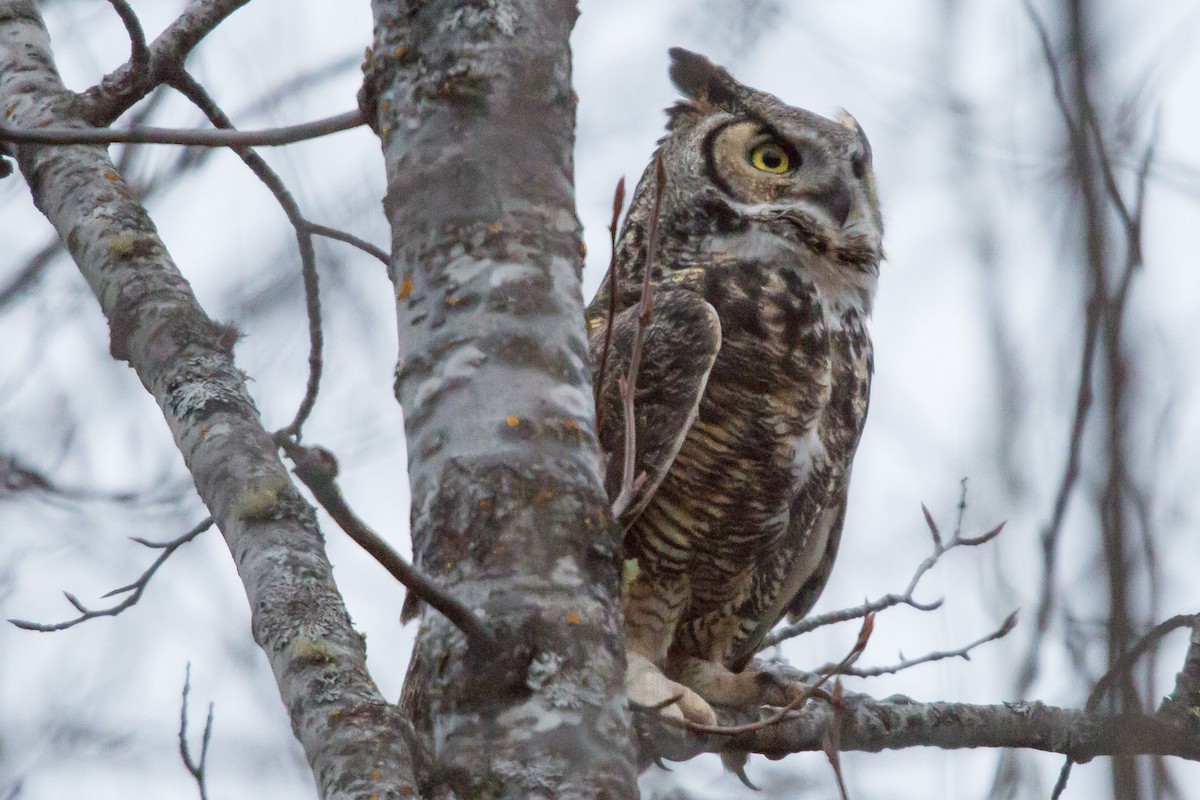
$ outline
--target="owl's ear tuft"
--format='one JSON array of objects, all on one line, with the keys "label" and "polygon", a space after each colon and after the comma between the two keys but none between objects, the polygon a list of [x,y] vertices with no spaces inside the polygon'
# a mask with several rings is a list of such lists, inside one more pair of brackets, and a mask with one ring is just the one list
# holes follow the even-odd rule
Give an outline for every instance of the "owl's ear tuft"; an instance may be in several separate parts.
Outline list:
[{"label": "owl's ear tuft", "polygon": [[711,104],[727,110],[735,110],[738,106],[738,91],[740,84],[724,69],[715,65],[702,55],[675,46],[668,51],[672,61],[669,73],[671,78],[676,87],[686,96],[702,104]]}]

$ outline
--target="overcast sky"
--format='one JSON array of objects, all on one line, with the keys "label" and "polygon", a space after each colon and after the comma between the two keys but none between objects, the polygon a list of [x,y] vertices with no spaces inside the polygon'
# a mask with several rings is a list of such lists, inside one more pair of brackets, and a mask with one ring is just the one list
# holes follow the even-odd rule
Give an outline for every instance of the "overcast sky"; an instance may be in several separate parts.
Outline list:
[{"label": "overcast sky", "polygon": [[[573,40],[578,111],[577,196],[589,253],[584,292],[590,297],[608,260],[607,223],[615,181],[640,176],[675,95],[666,74],[668,46],[704,52],[747,83],[822,114],[849,109],[870,136],[884,210],[887,252],[872,326],[877,368],[867,429],[857,459],[841,556],[817,613],[902,589],[931,546],[919,504],[952,529],[962,477],[970,478],[965,528],[973,534],[1010,520],[997,543],[952,554],[926,578],[919,596],[947,600],[938,613],[896,609],[879,617],[863,666],[960,646],[995,628],[1011,610],[1036,604],[1040,536],[1062,469],[1079,359],[1081,271],[1070,244],[1078,218],[1060,188],[1067,161],[1038,39],[1020,2],[992,0],[961,4],[916,0],[826,2],[583,0]],[[179,551],[156,577],[140,606],[123,615],[50,636],[0,628],[0,799],[19,781],[23,798],[148,796],[191,799],[196,791],[174,751],[184,664],[192,662],[194,725],[217,703],[209,782],[212,798],[309,796],[313,785],[262,655],[250,639],[245,599],[225,546],[214,531]],[[145,495],[134,507],[102,499],[68,502],[28,494],[0,503],[0,616],[53,621],[70,616],[62,588],[89,602],[133,578],[154,556],[124,537],[173,538],[204,516],[157,409],[128,368],[107,358],[107,328],[81,277],[60,254],[35,288],[0,316],[0,456],[17,456],[68,486]],[[1198,442],[1200,169],[1193,146],[1200,138],[1200,13],[1192,0],[1111,0],[1095,13],[1107,81],[1096,105],[1122,135],[1118,171],[1124,186],[1157,121],[1157,149],[1147,199],[1144,270],[1136,282],[1128,323],[1135,342],[1128,369],[1136,388],[1137,468],[1154,490],[1149,514],[1159,550],[1161,589],[1153,620],[1200,609],[1195,593]],[[220,152],[146,201],[161,234],[210,315],[247,332],[236,353],[268,428],[287,422],[302,392],[308,348],[294,239],[268,194],[232,154]],[[328,317],[326,382],[305,438],[339,454],[346,495],[364,517],[407,553],[408,504],[402,418],[391,394],[396,339],[390,288],[382,265],[337,243],[321,243],[318,250]],[[201,45],[188,65],[242,128],[299,122],[352,109],[361,77],[355,61],[372,38],[369,3],[254,0]],[[387,246],[379,143],[365,129],[267,152],[309,217]],[[854,798],[983,798],[991,784],[997,753],[928,751],[847,755],[843,763]],[[330,554],[354,621],[367,634],[372,673],[387,697],[398,697],[414,630],[397,624],[402,591],[324,519]],[[1029,615],[1012,636],[973,655],[848,686],[877,695],[994,703],[1011,699],[1014,671],[1028,644]],[[72,0],[47,7],[56,56],[69,87],[84,89],[128,57],[128,40],[106,1]],[[18,176],[0,183],[0,286],[53,236]],[[1062,560],[1063,598],[1085,627],[1099,621],[1103,588],[1096,578],[1094,520],[1082,512],[1069,519]],[[755,757],[748,770],[772,797],[828,797],[832,783],[823,755],[805,753],[774,763]],[[753,797],[712,758],[701,758],[669,775],[652,769],[643,782],[648,796],[681,785],[702,799]],[[1088,683],[1062,646],[1050,643],[1031,696],[1056,704],[1081,705]],[[783,648],[792,663],[810,667],[841,658],[858,631],[853,625],[818,631]],[[1107,794],[1104,759],[1075,771],[1068,798]],[[132,0],[149,34],[156,35],[178,12],[180,2]],[[152,118],[159,125],[200,126],[198,113],[172,98]],[[1184,647],[1182,633],[1162,651],[1157,692],[1166,693]],[[341,63],[341,68],[298,95],[278,88],[297,74]],[[179,153],[161,146],[129,176],[144,183]],[[1185,798],[1200,800],[1200,767],[1173,765]],[[1032,754],[1047,797],[1059,758]],[[1003,381],[994,368],[999,342],[1019,369]],[[1083,654],[1102,673],[1103,652]]]}]

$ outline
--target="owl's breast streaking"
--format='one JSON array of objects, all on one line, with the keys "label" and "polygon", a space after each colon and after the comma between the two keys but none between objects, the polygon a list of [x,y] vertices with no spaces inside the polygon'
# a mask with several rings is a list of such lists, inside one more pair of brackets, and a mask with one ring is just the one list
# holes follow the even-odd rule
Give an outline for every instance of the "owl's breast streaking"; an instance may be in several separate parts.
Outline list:
[{"label": "owl's breast streaking", "polygon": [[[828,507],[844,476],[864,415],[869,365],[841,363],[865,342],[865,330],[836,314],[815,283],[804,278],[794,255],[781,261],[755,262],[717,255],[702,269],[691,267],[666,272],[663,283],[695,292],[716,310],[722,338],[695,420],[661,485],[626,535],[627,553],[652,574],[688,574],[690,586],[681,622],[696,649],[732,652],[779,596],[787,565],[808,554],[819,564],[825,548],[837,541],[811,541],[808,533],[821,509]],[[721,627],[723,642],[711,642],[704,629],[712,617],[737,613],[742,624]],[[834,404],[833,400],[862,396],[864,402]],[[862,332],[864,342],[849,343],[856,338],[845,329]]]}]

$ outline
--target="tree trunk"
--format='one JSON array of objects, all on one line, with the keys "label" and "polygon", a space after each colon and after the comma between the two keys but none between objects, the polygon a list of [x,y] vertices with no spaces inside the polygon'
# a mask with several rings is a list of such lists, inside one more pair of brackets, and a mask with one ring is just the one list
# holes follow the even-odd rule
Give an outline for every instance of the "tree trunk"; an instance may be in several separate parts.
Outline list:
[{"label": "tree trunk", "polygon": [[637,795],[630,723],[623,696],[619,540],[602,484],[602,458],[597,445],[580,286],[582,247],[573,194],[574,95],[571,88],[568,39],[577,11],[572,0],[375,1],[375,40],[363,101],[382,141],[388,181],[385,209],[393,230],[392,277],[396,292],[400,348],[395,390],[405,412],[412,500],[411,524],[416,562],[492,627],[501,643],[494,651],[472,646],[444,618],[425,610],[405,690],[405,705],[433,749],[435,764],[429,797],[496,798],[629,798]]}]

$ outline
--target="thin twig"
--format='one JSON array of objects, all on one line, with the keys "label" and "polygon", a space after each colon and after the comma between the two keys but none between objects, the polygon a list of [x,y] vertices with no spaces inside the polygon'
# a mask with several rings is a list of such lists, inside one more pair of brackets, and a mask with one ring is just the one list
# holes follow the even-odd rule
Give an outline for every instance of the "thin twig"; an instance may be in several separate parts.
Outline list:
[{"label": "thin twig", "polygon": [[[950,658],[960,658],[970,661],[970,651],[984,644],[1004,637],[1013,630],[1017,622],[1018,611],[1013,611],[996,630],[958,649],[947,651],[935,651],[915,659],[906,659],[901,652],[901,662],[892,666],[867,668],[850,667],[842,671],[845,675],[863,678],[895,673],[921,664],[930,663]],[[829,666],[821,668],[825,670]]]},{"label": "thin twig", "polygon": [[[280,178],[257,153],[246,147],[238,146],[233,150],[274,195],[295,230],[300,255],[310,339],[309,372],[305,392],[293,419],[281,432],[299,439],[301,428],[314,407],[323,369],[323,336],[318,278],[311,225],[303,216],[297,203]],[[232,123],[200,83],[184,70],[180,69],[168,79],[169,83],[200,108],[217,128],[232,128]]]},{"label": "thin twig", "polygon": [[59,623],[45,624],[9,618],[9,622],[22,629],[43,632],[50,632],[64,630],[98,617],[107,616],[115,616],[138,603],[154,574],[178,548],[195,538],[212,526],[213,522],[211,517],[204,520],[186,533],[176,539],[165,542],[154,542],[138,537],[131,537],[133,541],[150,548],[163,550],[158,557],[133,583],[111,590],[102,596],[106,598],[123,593],[130,593],[124,600],[111,607],[97,610],[89,609],[71,593],[64,592],[65,597],[80,614],[77,618]]},{"label": "thin twig", "polygon": [[380,248],[356,236],[344,231],[312,222],[306,222],[307,229],[313,234],[343,242],[357,248],[381,261],[384,265],[388,265],[389,259],[388,254]]},{"label": "thin twig", "polygon": [[201,800],[207,800],[206,773],[206,764],[214,720],[214,703],[210,702],[206,722],[203,733],[199,762],[193,760],[187,740],[188,716],[188,698],[190,690],[190,662],[188,662],[185,672],[185,681],[182,692],[179,737],[179,751],[185,766],[197,783]]},{"label": "thin twig", "polygon": [[822,736],[822,748],[834,772],[836,781],[839,789],[841,800],[849,800],[849,794],[845,782],[840,762],[840,727],[845,708],[843,700],[843,689],[840,678],[836,678],[832,689],[830,703],[833,710],[833,716]]},{"label": "thin twig", "polygon": [[618,181],[614,194],[612,215],[609,228],[610,238],[610,260],[607,277],[608,283],[608,314],[606,320],[605,332],[598,372],[595,380],[597,431],[601,429],[603,417],[603,409],[598,399],[603,387],[610,347],[611,335],[617,311],[617,291],[620,278],[617,271],[616,242],[618,221],[624,200],[625,188],[624,175]]},{"label": "thin twig", "polygon": [[144,80],[149,78],[150,63],[150,53],[144,31],[139,20],[132,8],[126,0],[109,0],[125,27],[131,42],[131,54],[129,65],[137,80]]},{"label": "thin twig", "polygon": [[470,645],[485,654],[495,652],[499,645],[494,632],[477,617],[471,609],[452,596],[404,559],[350,509],[336,483],[337,461],[333,454],[323,448],[302,446],[280,431],[274,438],[295,464],[295,473],[308,488],[319,503],[351,539],[365,550],[407,589],[440,612],[466,636]]},{"label": "thin twig", "polygon": [[[944,542],[939,528],[927,508],[922,503],[922,511],[934,545],[933,553],[919,564],[904,592],[900,594],[891,593],[873,601],[868,601],[858,606],[806,618],[781,628],[766,636],[760,645],[759,652],[820,627],[860,618],[899,605],[905,605],[920,611],[932,611],[940,607],[945,599],[940,598],[924,604],[914,598],[914,593],[923,577],[948,552],[959,547],[973,547],[987,543],[1002,532],[1005,522],[977,537],[962,536],[961,524],[948,544]],[[965,501],[960,498],[960,506]]]},{"label": "thin twig", "polygon": [[65,128],[51,127],[32,129],[23,129],[0,122],[0,140],[19,143],[54,144],[111,144],[118,143],[179,145],[209,147],[224,147],[281,146],[313,139],[356,128],[366,123],[359,109],[345,113],[301,124],[252,131],[139,127],[126,129],[104,128]]},{"label": "thin twig", "polygon": [[619,384],[625,423],[624,457],[621,490],[613,503],[612,516],[619,519],[632,502],[633,497],[645,476],[635,476],[636,462],[636,426],[634,401],[646,328],[651,320],[654,295],[652,277],[653,258],[657,250],[659,234],[659,220],[666,179],[662,152],[660,148],[655,154],[655,197],[648,225],[647,243],[643,271],[643,280],[637,327],[634,337],[627,375]]},{"label": "thin twig", "polygon": [[854,645],[847,655],[837,664],[821,672],[819,678],[796,698],[766,719],[756,722],[733,726],[706,725],[669,718],[664,719],[695,733],[701,733],[725,735],[735,735],[747,733],[777,724],[787,718],[789,714],[799,708],[813,696],[821,696],[825,699],[831,699],[821,688],[831,678],[840,674],[849,667],[860,657],[866,646],[873,631],[875,614],[871,613],[865,617]]}]

